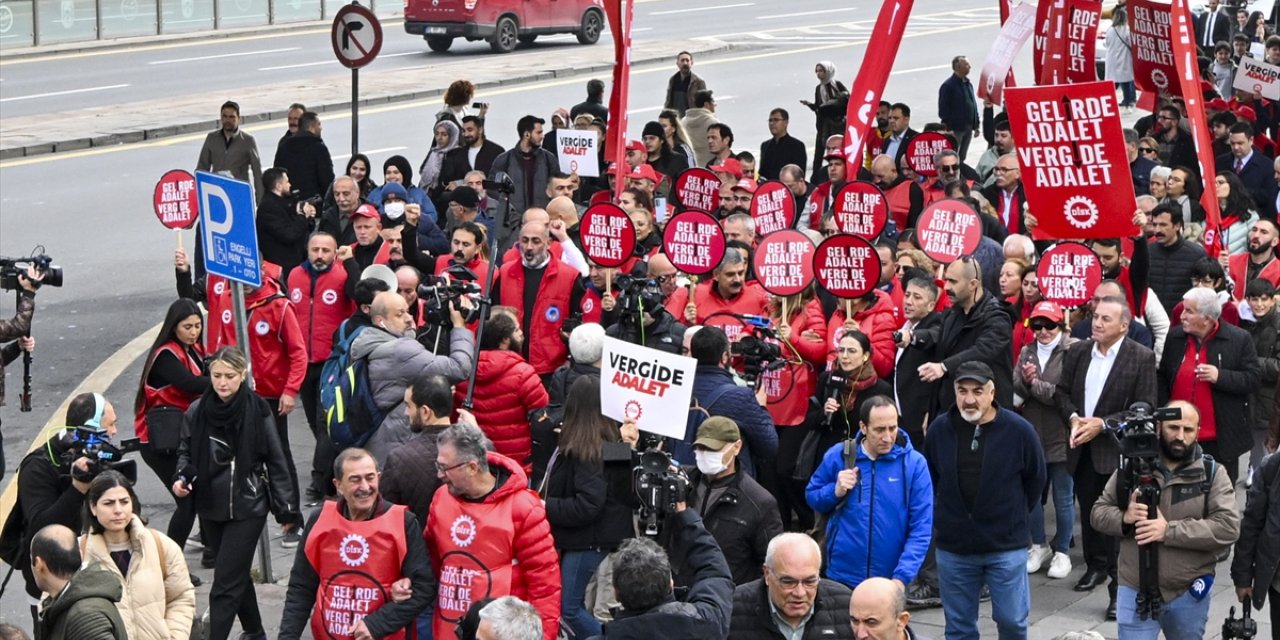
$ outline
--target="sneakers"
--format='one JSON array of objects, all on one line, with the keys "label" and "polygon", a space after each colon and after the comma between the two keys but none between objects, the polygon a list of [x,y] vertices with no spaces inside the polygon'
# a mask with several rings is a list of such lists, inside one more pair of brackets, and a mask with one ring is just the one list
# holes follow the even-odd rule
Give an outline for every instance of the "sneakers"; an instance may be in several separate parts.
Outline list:
[{"label": "sneakers", "polygon": [[1034,544],[1029,549],[1026,565],[1026,570],[1028,574],[1033,574],[1038,572],[1043,566],[1045,562],[1050,560],[1054,555],[1053,551],[1044,545]]},{"label": "sneakers", "polygon": [[283,533],[281,544],[282,548],[295,548],[299,545],[301,538],[301,527],[297,525],[294,525]]},{"label": "sneakers", "polygon": [[979,595],[979,602],[989,602],[992,596],[988,585],[984,584],[981,589]]},{"label": "sneakers", "polygon": [[1069,557],[1066,553],[1059,552],[1055,552],[1050,562],[1047,574],[1050,579],[1062,579],[1067,577],[1072,571],[1072,564]]},{"label": "sneakers", "polygon": [[907,604],[909,609],[917,609],[941,607],[942,604],[939,592],[936,587],[932,587],[924,583],[918,581],[912,583],[908,588],[906,595]]}]

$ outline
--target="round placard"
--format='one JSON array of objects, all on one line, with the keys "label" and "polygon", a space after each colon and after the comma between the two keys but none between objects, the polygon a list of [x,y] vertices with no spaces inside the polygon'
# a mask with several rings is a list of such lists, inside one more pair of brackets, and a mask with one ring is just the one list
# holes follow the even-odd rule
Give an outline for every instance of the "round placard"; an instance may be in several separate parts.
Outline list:
[{"label": "round placard", "polygon": [[619,267],[632,257],[636,241],[636,233],[629,215],[619,206],[609,203],[593,205],[585,211],[580,221],[579,232],[584,253],[595,263],[606,268]]},{"label": "round placard", "polygon": [[1044,299],[1054,302],[1064,307],[1076,307],[1084,305],[1089,302],[1096,288],[1102,280],[1102,266],[1097,256],[1089,247],[1077,242],[1060,242],[1044,252],[1037,266],[1037,279],[1039,288]]},{"label": "round placard", "polygon": [[751,200],[750,212],[755,222],[755,231],[757,235],[767,235],[776,231],[793,228],[796,217],[796,206],[794,197],[788,188],[780,182],[768,181],[759,185]]},{"label": "round placard", "polygon": [[813,257],[813,273],[819,284],[835,297],[842,298],[859,298],[875,288],[879,280],[881,265],[878,252],[866,239],[848,234],[836,234],[825,239],[817,247]]},{"label": "round placard", "polygon": [[838,233],[850,234],[868,240],[873,240],[884,230],[889,214],[889,205],[883,191],[873,183],[862,181],[855,181],[847,183],[838,190],[833,200],[833,215]]},{"label": "round placard", "polygon": [[767,292],[779,296],[789,296],[803,291],[813,280],[813,264],[812,257],[816,248],[812,241],[801,231],[787,229],[770,234],[761,239],[753,256],[753,265],[757,281]]},{"label": "round placard", "polygon": [[675,194],[678,202],[682,208],[708,212],[714,212],[718,207],[718,199],[720,186],[720,180],[713,172],[704,168],[692,168],[680,173],[675,182]]},{"label": "round placard", "polygon": [[155,186],[153,196],[153,205],[156,216],[165,227],[172,229],[189,229],[194,225],[198,217],[198,202],[194,176],[187,171],[175,169],[165,173]]},{"label": "round placard", "polygon": [[663,236],[663,251],[674,266],[679,270],[687,274],[700,276],[712,272],[722,261],[726,247],[726,239],[721,227],[714,217],[707,213],[695,210],[688,210],[675,215],[667,222]]},{"label": "round placard", "polygon": [[952,143],[948,137],[938,132],[925,132],[917,135],[907,143],[907,149],[905,153],[908,166],[917,174],[928,177],[933,177],[937,175],[937,171],[934,165],[936,155],[943,150],[953,149]]},{"label": "round placard", "polygon": [[962,256],[972,254],[978,247],[982,234],[980,215],[969,205],[961,201],[952,199],[943,199],[935,202],[926,207],[920,215],[917,224],[917,242],[928,256],[935,261],[944,264],[949,264]]}]

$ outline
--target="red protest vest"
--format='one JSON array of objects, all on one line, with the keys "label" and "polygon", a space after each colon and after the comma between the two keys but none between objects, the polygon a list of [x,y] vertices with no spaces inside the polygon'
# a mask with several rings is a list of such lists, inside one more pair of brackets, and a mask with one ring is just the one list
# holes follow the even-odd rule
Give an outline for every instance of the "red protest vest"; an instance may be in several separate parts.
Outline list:
[{"label": "red protest vest", "polygon": [[[278,398],[282,395],[297,396],[305,376],[308,362],[305,340],[293,309],[284,297],[275,281],[264,279],[263,286],[256,291],[246,296],[247,328],[250,344],[250,355],[256,386],[255,391],[264,398]],[[226,308],[216,324],[208,330],[220,332],[219,345],[236,346],[237,342],[228,292]]]},{"label": "red protest vest", "polygon": [[208,320],[205,327],[205,353],[213,353],[222,345],[220,332],[216,329],[218,320],[225,317],[230,323],[232,304],[229,292],[229,282],[224,277],[208,274],[206,278],[206,306]]},{"label": "red protest vest", "polygon": [[[780,427],[798,426],[803,423],[809,403],[817,382],[816,372],[825,367],[827,350],[825,338],[826,329],[821,303],[814,298],[801,308],[789,309],[791,336],[788,342],[780,343],[787,366],[760,374],[761,387],[766,391],[767,409],[775,424]],[[812,330],[824,339],[815,342],[801,337],[806,330]]]},{"label": "red protest vest", "polygon": [[[194,400],[198,398],[199,394],[190,394],[171,384],[158,388],[150,386],[144,379],[143,384],[144,401],[142,406],[135,414],[135,433],[141,442],[148,443],[149,439],[145,416],[150,409],[160,406],[169,406],[185,411]],[[204,375],[200,363],[193,360],[186,349],[182,348],[177,341],[170,341],[157,349],[157,357],[161,351],[173,354],[195,376]],[[203,357],[202,347],[198,343],[192,347],[198,356]]]},{"label": "red protest vest", "polygon": [[345,267],[336,262],[326,272],[316,274],[307,262],[295,267],[289,273],[287,284],[290,300],[294,306],[299,328],[305,341],[309,363],[324,362],[332,351],[332,338],[339,325],[355,312],[355,304],[345,293],[347,274]]},{"label": "red protest vest", "polygon": [[914,183],[908,180],[902,180],[897,185],[883,190],[889,207],[890,214],[895,223],[896,227],[899,231],[907,229],[908,220],[911,208],[911,187]]},{"label": "red protest vest", "polygon": [[[480,287],[483,293],[488,293],[485,289],[485,281],[489,268],[489,262],[480,257],[478,253],[474,259],[463,266],[472,271],[478,278],[475,283]],[[457,264],[451,255],[441,255],[436,259],[434,275],[441,275],[447,269]]]},{"label": "red protest vest", "polygon": [[801,215],[801,219],[807,215],[810,229],[820,230],[822,217],[826,211],[826,206],[831,194],[831,183],[829,181],[816,185],[810,194],[805,208]]},{"label": "red protest vest", "polygon": [[[602,297],[600,293],[593,288],[588,287],[583,294],[578,311],[581,317],[583,323],[600,323],[602,318]],[[616,298],[616,292],[611,297]]]},{"label": "red protest vest", "polygon": [[[528,346],[529,362],[540,375],[553,372],[566,361],[567,348],[559,333],[566,316],[570,313],[569,304],[574,285],[578,276],[577,272],[563,264],[553,255],[547,265],[537,291],[535,307],[531,312],[530,326],[524,328]],[[518,318],[523,318],[525,276],[521,259],[517,256],[514,261],[504,264],[502,271],[502,283],[500,304],[516,308]]]},{"label": "red protest vest", "polygon": [[[336,501],[325,501],[320,515],[310,531],[303,551],[320,579],[311,621],[312,634],[316,638],[349,639],[349,627],[390,601],[391,584],[402,577],[402,568],[407,549],[405,530],[405,505],[394,505],[382,514],[365,521],[352,521],[340,515]],[[398,640],[407,637],[403,629],[383,637]]]},{"label": "red protest vest", "polygon": [[[723,297],[714,288],[716,280],[709,278],[697,284],[695,288],[694,300],[697,311],[696,324],[716,326],[724,330],[730,342],[736,341],[743,331],[743,324],[730,314],[763,315],[770,297],[759,284],[753,281],[745,284],[740,294],[732,300]],[[684,310],[688,302],[688,290],[686,286],[677,289],[667,301],[666,307],[681,323],[685,322]]]},{"label": "red protest vest", "polygon": [[[1243,300],[1246,286],[1247,268],[1249,257],[1248,252],[1230,256],[1228,273],[1234,285],[1232,294],[1232,298],[1238,301]],[[1269,281],[1275,286],[1280,286],[1280,260],[1274,259],[1259,272],[1258,277]]]}]

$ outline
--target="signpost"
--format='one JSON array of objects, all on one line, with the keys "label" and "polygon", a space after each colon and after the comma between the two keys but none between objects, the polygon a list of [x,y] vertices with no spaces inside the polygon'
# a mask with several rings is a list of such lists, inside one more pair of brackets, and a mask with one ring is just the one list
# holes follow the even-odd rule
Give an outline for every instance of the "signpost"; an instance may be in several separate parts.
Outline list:
[{"label": "signpost", "polygon": [[380,51],[382,44],[382,30],[378,18],[368,9],[356,2],[340,8],[335,16],[331,31],[331,45],[339,63],[352,70],[352,96],[351,105],[352,123],[352,155],[358,154],[358,140],[359,122],[358,117],[359,69],[373,61]]},{"label": "signpost", "polygon": [[[252,363],[247,325],[243,284],[259,288],[262,284],[262,271],[254,215],[254,200],[252,186],[247,182],[233,179],[206,172],[197,172],[195,178],[195,190],[198,200],[200,231],[203,236],[203,255],[206,272],[210,275],[223,277],[231,281],[233,310],[237,344],[248,362]],[[259,540],[259,560],[264,582],[274,582],[267,536],[264,528]],[[253,385],[251,365],[245,382]]]}]

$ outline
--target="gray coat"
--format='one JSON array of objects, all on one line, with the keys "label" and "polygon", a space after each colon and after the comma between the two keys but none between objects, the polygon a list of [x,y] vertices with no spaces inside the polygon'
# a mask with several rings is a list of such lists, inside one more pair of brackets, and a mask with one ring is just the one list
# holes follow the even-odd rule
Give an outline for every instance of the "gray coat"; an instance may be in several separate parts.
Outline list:
[{"label": "gray coat", "polygon": [[690,137],[689,141],[694,153],[695,166],[704,167],[711,158],[707,136],[708,128],[713,124],[717,124],[719,120],[712,111],[704,108],[689,108],[680,122]]},{"label": "gray coat", "polygon": [[403,406],[405,389],[423,376],[431,374],[441,374],[454,384],[468,377],[471,370],[475,343],[473,334],[466,328],[453,328],[450,332],[450,351],[448,357],[438,356],[428,351],[413,336],[399,337],[377,327],[368,327],[353,341],[351,348],[352,358],[367,357],[369,381],[378,407],[386,411],[386,417],[365,446],[374,456],[380,468],[385,466],[390,451],[413,437]]},{"label": "gray coat", "polygon": [[[1034,341],[1024,346],[1014,367],[1014,392],[1025,400],[1022,412],[1024,418],[1035,426],[1041,442],[1047,464],[1067,462],[1069,425],[1064,421],[1054,398],[1057,384],[1062,378],[1062,363],[1067,350],[1078,341],[1063,331],[1060,341],[1051,354],[1046,367],[1040,370],[1037,354],[1037,343]],[[1029,385],[1022,374],[1024,363],[1034,363],[1038,371],[1038,379]]]},{"label": "gray coat", "polygon": [[1131,48],[1131,35],[1127,26],[1111,27],[1105,35],[1106,53],[1106,61],[1105,72],[1107,80],[1118,83],[1135,81]]}]

